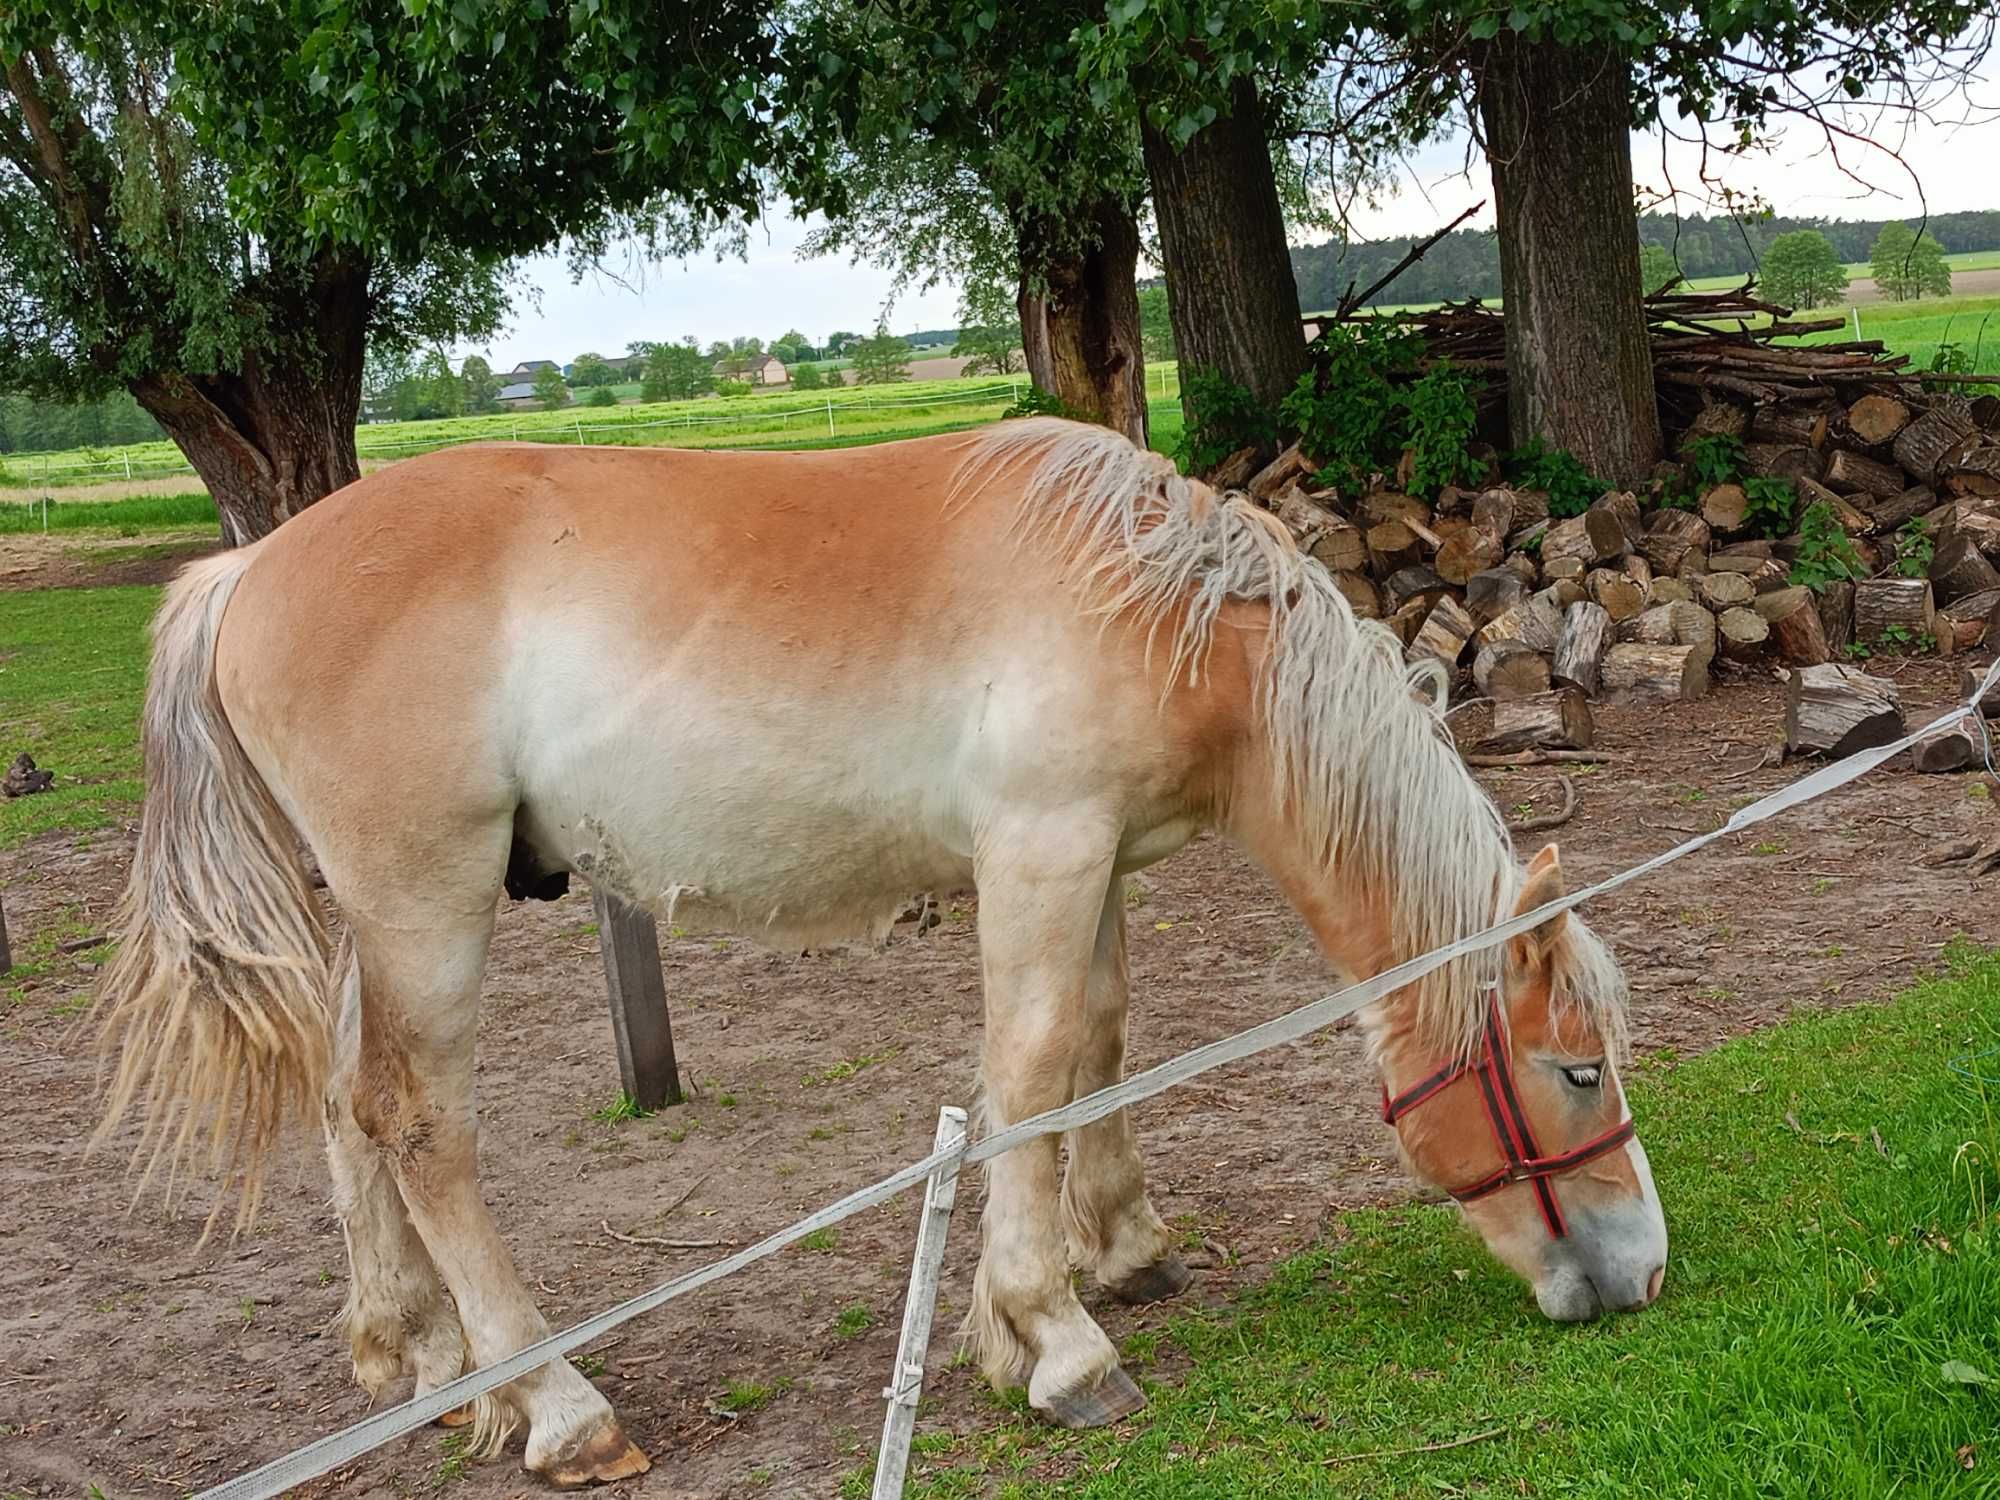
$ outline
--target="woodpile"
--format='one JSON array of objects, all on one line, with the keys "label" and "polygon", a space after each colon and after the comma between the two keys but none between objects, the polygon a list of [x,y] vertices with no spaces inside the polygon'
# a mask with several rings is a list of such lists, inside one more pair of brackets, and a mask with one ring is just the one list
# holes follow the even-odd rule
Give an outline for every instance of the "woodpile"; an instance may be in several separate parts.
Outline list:
[{"label": "woodpile", "polygon": [[[1419,499],[1381,475],[1362,493],[1314,486],[1322,465],[1296,445],[1257,471],[1248,450],[1223,466],[1326,567],[1358,616],[1382,621],[1412,660],[1441,667],[1458,693],[1477,692],[1495,704],[1489,754],[1590,749],[1590,702],[1672,703],[1703,697],[1718,670],[1788,671],[1793,687],[1786,737],[1794,753],[1844,754],[1901,724],[1900,709],[1856,663],[1882,651],[1957,653],[2000,643],[2000,401],[1906,368],[1870,341],[1788,346],[1772,340],[1838,325],[1792,321],[1789,313],[1739,292],[1649,298],[1655,362],[1663,389],[1694,394],[1678,425],[1679,444],[1721,433],[1742,443],[1743,482],[1697,486],[1691,465],[1663,464],[1647,484],[1605,492],[1577,514],[1551,516],[1549,495],[1504,483],[1489,456],[1486,482]],[[1428,358],[1493,372],[1505,368],[1501,314],[1465,303],[1407,317],[1429,340]],[[1793,493],[1795,522],[1811,508],[1861,576],[1846,581],[1809,566],[1794,574],[1805,538],[1758,535],[1771,486],[1777,480]],[[1943,743],[1918,758],[1943,764],[1963,752]],[[1910,540],[1917,530],[1931,542],[1928,558]],[[1753,312],[1773,319],[1760,329],[1741,322]]]}]

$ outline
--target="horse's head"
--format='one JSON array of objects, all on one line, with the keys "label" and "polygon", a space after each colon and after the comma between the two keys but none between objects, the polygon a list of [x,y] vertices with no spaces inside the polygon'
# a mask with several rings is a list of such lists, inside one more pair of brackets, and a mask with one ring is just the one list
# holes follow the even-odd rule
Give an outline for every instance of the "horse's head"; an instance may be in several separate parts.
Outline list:
[{"label": "horse's head", "polygon": [[[1495,1255],[1531,1283],[1545,1315],[1568,1322],[1645,1306],[1659,1294],[1668,1250],[1665,1224],[1645,1152],[1634,1135],[1616,1069],[1623,981],[1613,959],[1579,920],[1562,913],[1508,944],[1500,991],[1488,992],[1479,1042],[1470,1057],[1449,1061],[1425,1054],[1413,1037],[1393,1033],[1377,1039],[1385,1077],[1385,1117],[1395,1126],[1406,1162],[1420,1177],[1452,1193]],[[1564,894],[1556,850],[1551,844],[1529,863],[1515,910],[1528,912]]]}]

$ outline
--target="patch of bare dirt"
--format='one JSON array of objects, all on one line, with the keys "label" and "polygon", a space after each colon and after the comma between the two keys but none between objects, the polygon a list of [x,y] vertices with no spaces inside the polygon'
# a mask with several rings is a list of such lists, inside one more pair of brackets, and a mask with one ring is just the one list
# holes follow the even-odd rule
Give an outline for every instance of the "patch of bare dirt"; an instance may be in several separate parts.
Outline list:
[{"label": "patch of bare dirt", "polygon": [[67,532],[0,534],[0,591],[123,585],[157,585],[165,583],[187,563],[222,549],[221,538],[210,528],[199,528],[184,532],[148,532],[142,540]]},{"label": "patch of bare dirt", "polygon": [[[725,940],[671,940],[668,955],[677,1044],[694,1099],[652,1118],[610,1127],[590,1117],[617,1092],[614,1056],[587,900],[505,908],[488,979],[480,1068],[485,1193],[551,1320],[568,1323],[714,1254],[637,1249],[603,1232],[745,1242],[927,1150],[940,1102],[969,1102],[979,1030],[978,957],[971,914],[961,902],[927,938],[901,938],[882,953],[797,957]],[[360,1417],[367,1408],[331,1324],[347,1274],[316,1141],[299,1132],[274,1176],[261,1227],[243,1240],[194,1249],[211,1200],[199,1189],[172,1212],[150,1197],[127,1215],[130,1185],[116,1156],[83,1157],[93,1117],[91,1060],[62,1013],[93,980],[91,954],[74,953],[0,991],[0,1473],[8,1493],[146,1495],[213,1484]],[[1999,882],[1920,866],[1931,848],[1995,830],[2000,790],[1988,776],[1925,777],[1889,770],[1607,898],[1591,912],[1632,975],[1636,1048],[1690,1054],[1804,1008],[1876,997],[1906,986],[1956,933],[2000,943]],[[617,1491],[643,1497],[828,1496],[874,1445],[912,1239],[916,1204],[909,1197],[843,1226],[832,1250],[790,1252],[626,1328],[601,1347],[598,1379],[657,1467]],[[1203,1269],[1194,1296],[1225,1299],[1353,1206],[1408,1197],[1355,1035],[1343,1027],[1207,1077],[1137,1109],[1157,1203],[1169,1219],[1232,1255]],[[1220,841],[1206,840],[1145,875],[1133,913],[1134,1065],[1144,1065],[1300,1004],[1331,987],[1302,926],[1263,878]],[[1574,882],[1610,874],[1801,773],[1760,763],[1782,732],[1778,684],[1749,677],[1686,709],[1601,709],[1600,742],[1630,759],[1576,778],[1580,807],[1559,837]],[[104,931],[131,845],[105,838],[89,848],[51,840],[0,857],[15,953],[31,959],[55,932]],[[510,1497],[531,1488],[514,1453],[449,1480],[441,1432],[406,1437],[309,1488],[319,1495]],[[953,1229],[921,1431],[975,1431],[994,1411],[972,1371],[948,1367],[941,1350],[968,1297],[978,1235],[971,1193]],[[1892,664],[1912,718],[1951,699],[1955,668]],[[1552,771],[1486,772],[1503,806],[1558,804]],[[1114,1339],[1173,1317],[1173,1308],[1125,1309],[1085,1297]],[[712,1403],[730,1384],[771,1387],[768,1403],[730,1421]],[[859,1304],[873,1326],[843,1339],[840,1313]]]}]

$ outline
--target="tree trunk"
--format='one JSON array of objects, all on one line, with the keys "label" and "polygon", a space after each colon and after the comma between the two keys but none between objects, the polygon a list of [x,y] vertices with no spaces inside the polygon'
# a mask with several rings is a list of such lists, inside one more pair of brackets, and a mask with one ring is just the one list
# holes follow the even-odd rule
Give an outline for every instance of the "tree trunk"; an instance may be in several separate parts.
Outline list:
[{"label": "tree trunk", "polygon": [[1190,426],[1200,421],[1187,383],[1196,372],[1211,372],[1247,389],[1259,407],[1272,412],[1308,366],[1301,315],[1260,101],[1252,81],[1239,78],[1232,88],[1227,111],[1179,148],[1148,120],[1142,127],[1145,162],[1152,187],[1171,317],[1183,379],[1182,400]]},{"label": "tree trunk", "polygon": [[1630,72],[1609,49],[1574,50],[1504,31],[1485,49],[1478,93],[1495,193],[1506,326],[1509,422],[1516,445],[1535,439],[1573,451],[1590,471],[1615,484],[1639,481],[1660,457],[1661,440],[1653,370],[1642,307],[1631,160]]},{"label": "tree trunk", "polygon": [[323,497],[361,477],[354,437],[360,403],[368,293],[367,265],[331,256],[316,258],[292,291],[266,290],[264,298],[287,337],[270,350],[247,352],[238,370],[196,375],[173,373],[144,375],[129,386],[134,397],[183,452],[216,501],[225,541],[234,546],[257,540]]},{"label": "tree trunk", "polygon": [[1113,197],[1100,200],[1090,213],[1094,243],[1081,253],[1049,247],[1075,242],[1069,227],[1032,222],[1019,230],[1023,275],[1021,299],[1025,351],[1033,381],[1082,417],[1118,430],[1143,448],[1147,443],[1147,413],[1144,358],[1136,286],[1138,231],[1133,211]]}]

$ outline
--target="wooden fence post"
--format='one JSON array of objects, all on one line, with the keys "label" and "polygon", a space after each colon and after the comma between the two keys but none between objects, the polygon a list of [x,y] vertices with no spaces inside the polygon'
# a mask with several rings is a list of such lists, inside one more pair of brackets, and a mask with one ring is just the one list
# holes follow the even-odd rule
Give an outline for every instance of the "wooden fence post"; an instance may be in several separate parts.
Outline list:
[{"label": "wooden fence post", "polygon": [[4,910],[4,904],[0,902],[0,976],[7,974],[12,967],[11,952],[7,933]]},{"label": "wooden fence post", "polygon": [[656,926],[651,915],[600,889],[593,889],[592,900],[599,927],[600,947],[606,969],[611,1017],[624,1091],[641,1109],[652,1110],[682,1102]]}]

